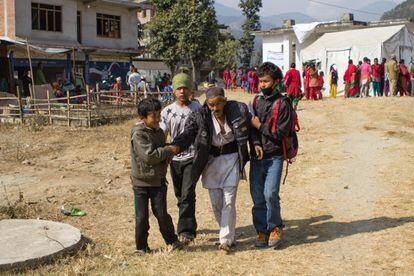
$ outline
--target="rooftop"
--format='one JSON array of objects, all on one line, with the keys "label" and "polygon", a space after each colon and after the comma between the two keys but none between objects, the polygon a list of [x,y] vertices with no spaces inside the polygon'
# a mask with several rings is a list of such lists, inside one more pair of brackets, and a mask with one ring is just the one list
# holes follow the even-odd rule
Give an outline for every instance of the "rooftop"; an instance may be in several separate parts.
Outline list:
[{"label": "rooftop", "polygon": [[[316,26],[314,32],[320,34],[331,32],[342,31],[357,29],[379,27],[392,26],[396,25],[409,24],[414,26],[414,18],[407,18],[391,20],[371,21],[372,22],[357,21],[353,20],[353,14],[344,14],[339,21],[322,22]],[[293,28],[295,24],[294,20],[289,19],[284,21],[284,25],[281,27],[268,30],[263,30],[254,32],[255,35],[261,36],[282,35],[280,34],[292,33],[294,32]]]}]

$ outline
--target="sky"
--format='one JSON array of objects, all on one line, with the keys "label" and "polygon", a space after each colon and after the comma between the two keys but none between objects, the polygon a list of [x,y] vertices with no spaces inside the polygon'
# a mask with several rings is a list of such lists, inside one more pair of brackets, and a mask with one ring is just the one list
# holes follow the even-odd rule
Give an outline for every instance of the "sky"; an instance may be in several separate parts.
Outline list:
[{"label": "sky", "polygon": [[[307,0],[262,0],[263,6],[261,10],[261,15],[265,16],[289,12],[300,12],[317,19],[326,20],[338,19],[343,12],[353,12],[337,8],[329,7]],[[318,0],[318,1],[336,5],[348,7],[354,9],[358,9],[375,2],[380,2],[380,0]],[[216,2],[232,7],[238,8],[239,0],[216,0]],[[403,0],[386,0],[398,4],[405,1]]]}]

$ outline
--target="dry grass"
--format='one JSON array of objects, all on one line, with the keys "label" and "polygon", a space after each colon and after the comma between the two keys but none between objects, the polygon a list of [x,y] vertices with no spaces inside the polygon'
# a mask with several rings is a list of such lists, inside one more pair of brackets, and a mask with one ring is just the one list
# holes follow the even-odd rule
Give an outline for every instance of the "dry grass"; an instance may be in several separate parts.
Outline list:
[{"label": "dry grass", "polygon": [[[301,146],[297,162],[291,166],[287,183],[281,191],[283,215],[286,221],[284,244],[280,250],[256,250],[253,246],[255,235],[251,219],[251,201],[247,182],[240,182],[237,205],[238,213],[237,233],[238,245],[233,254],[225,255],[218,251],[215,244],[218,228],[212,213],[207,192],[198,185],[197,190],[197,215],[199,232],[195,242],[180,252],[166,253],[155,219],[151,216],[149,244],[157,252],[144,256],[134,256],[134,228],[133,195],[129,182],[129,130],[134,121],[88,129],[73,129],[62,127],[45,127],[38,132],[26,127],[0,126],[0,174],[0,179],[6,187],[10,202],[19,198],[19,192],[23,192],[25,202],[32,202],[29,208],[36,207],[36,211],[29,216],[68,223],[80,229],[93,243],[75,255],[24,273],[35,274],[84,274],[193,275],[234,274],[238,275],[313,274],[409,274],[414,267],[413,211],[414,205],[414,171],[412,165],[414,154],[414,141],[403,138],[413,134],[413,121],[405,115],[412,111],[413,99],[339,99],[320,102],[301,102],[299,112],[302,129],[299,137]],[[83,208],[88,214],[84,218],[64,217],[58,209],[62,206]],[[177,209],[172,187],[168,188],[168,204],[173,220],[177,222]],[[246,102],[251,100],[251,96],[238,92],[228,92],[228,97]],[[32,164],[24,165],[21,156]],[[0,205],[6,206],[3,197]]]}]

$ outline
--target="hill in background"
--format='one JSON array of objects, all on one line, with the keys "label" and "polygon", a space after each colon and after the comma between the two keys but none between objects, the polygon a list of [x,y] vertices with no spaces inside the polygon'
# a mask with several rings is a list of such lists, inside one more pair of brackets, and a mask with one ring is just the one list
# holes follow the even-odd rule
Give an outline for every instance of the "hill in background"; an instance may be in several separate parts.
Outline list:
[{"label": "hill in background", "polygon": [[414,17],[414,0],[408,0],[398,5],[394,8],[384,13],[381,18],[382,20],[397,19]]}]

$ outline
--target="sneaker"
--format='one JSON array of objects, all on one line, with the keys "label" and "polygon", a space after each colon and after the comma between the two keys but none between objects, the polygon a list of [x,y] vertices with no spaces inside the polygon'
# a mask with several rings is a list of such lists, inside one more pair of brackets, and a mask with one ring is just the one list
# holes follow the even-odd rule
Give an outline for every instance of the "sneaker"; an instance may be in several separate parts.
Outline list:
[{"label": "sneaker", "polygon": [[140,256],[143,255],[150,253],[151,253],[151,249],[148,247],[145,249],[139,249],[135,250],[134,254],[135,252],[135,254]]},{"label": "sneaker", "polygon": [[189,233],[180,233],[178,238],[180,242],[185,243],[183,244],[187,244],[193,241],[194,241],[194,235],[193,235]]},{"label": "sneaker", "polygon": [[257,238],[255,242],[255,246],[258,247],[266,247],[268,245],[269,235],[268,235],[265,233],[259,232]]},{"label": "sneaker", "polygon": [[182,249],[184,246],[185,245],[181,242],[177,240],[178,241],[173,242],[172,244],[168,244],[166,250],[168,253],[178,250]]},{"label": "sneaker", "polygon": [[221,250],[227,253],[230,253],[231,251],[231,246],[226,243],[221,244],[219,246],[219,250]]},{"label": "sneaker", "polygon": [[269,246],[274,247],[280,244],[281,240],[282,232],[282,228],[280,227],[275,227],[270,234],[269,238],[268,243]]}]

